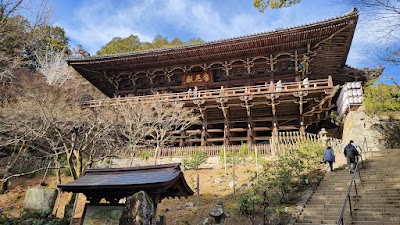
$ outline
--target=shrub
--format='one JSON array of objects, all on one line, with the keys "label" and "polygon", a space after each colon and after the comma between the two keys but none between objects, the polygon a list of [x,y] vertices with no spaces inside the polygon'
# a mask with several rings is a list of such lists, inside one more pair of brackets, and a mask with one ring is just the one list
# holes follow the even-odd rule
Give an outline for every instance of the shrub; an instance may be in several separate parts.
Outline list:
[{"label": "shrub", "polygon": [[244,215],[252,215],[254,210],[254,202],[251,198],[250,194],[245,194],[241,196],[238,201],[238,205],[240,213]]},{"label": "shrub", "polygon": [[364,96],[363,103],[365,107],[365,113],[369,115],[389,115],[396,113],[400,111],[400,92],[399,87],[395,85],[383,84],[376,84],[378,85],[369,86],[364,89]]},{"label": "shrub", "polygon": [[[226,163],[229,165],[237,164],[241,163],[242,165],[247,162],[247,159],[249,155],[247,155],[248,149],[248,147],[246,143],[242,143],[238,152],[226,150],[225,155],[226,159]],[[224,162],[224,153],[223,149],[222,149],[219,154],[219,160],[222,165]]]},{"label": "shrub", "polygon": [[206,161],[208,157],[206,153],[200,150],[196,151],[190,158],[186,158],[182,160],[183,168],[186,169],[193,169],[197,170],[202,163],[206,162]]},{"label": "shrub", "polygon": [[4,215],[3,214],[0,218],[0,224],[11,225],[67,225],[69,224],[69,220],[65,218],[57,218],[53,215],[51,215],[51,211],[41,212],[29,211],[31,212],[25,212],[22,216],[21,218],[8,218]]},{"label": "shrub", "polygon": [[393,121],[391,122],[386,124],[380,128],[380,132],[382,135],[382,143],[383,141],[385,147],[388,148],[400,148],[400,121]]},{"label": "shrub", "polygon": [[137,156],[146,161],[151,157],[153,156],[153,152],[151,151],[140,151],[137,155]]},{"label": "shrub", "polygon": [[313,168],[318,165],[321,160],[323,156],[324,149],[322,144],[321,142],[303,141],[299,143],[299,147],[293,152],[295,152],[297,156],[299,161],[304,165],[304,169],[309,170]]}]

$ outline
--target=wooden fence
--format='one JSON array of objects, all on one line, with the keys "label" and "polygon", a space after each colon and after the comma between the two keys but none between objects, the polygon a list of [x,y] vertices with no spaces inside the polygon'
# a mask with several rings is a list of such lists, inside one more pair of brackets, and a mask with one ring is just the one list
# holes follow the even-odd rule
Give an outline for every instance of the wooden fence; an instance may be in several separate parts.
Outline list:
[{"label": "wooden fence", "polygon": [[[159,157],[162,158],[185,158],[193,156],[196,152],[200,151],[206,153],[208,157],[223,157],[225,152],[226,156],[233,153],[242,153],[248,156],[254,156],[256,155],[266,157],[273,157],[278,155],[287,154],[298,149],[303,141],[317,142],[327,141],[327,145],[332,146],[336,152],[342,149],[342,141],[339,139],[329,137],[325,139],[319,135],[310,133],[302,134],[298,132],[280,132],[277,137],[273,138],[267,143],[262,144],[246,145],[210,146],[200,146],[178,147],[170,147],[161,149]],[[49,167],[50,159],[34,160],[22,157],[21,157],[10,172],[13,173],[20,173],[32,171],[36,169]],[[145,155],[152,157],[154,153],[154,148],[149,148],[147,149],[138,149],[134,152],[136,157],[142,157]],[[9,162],[9,158],[0,158],[0,168],[5,168]],[[323,149],[315,149],[316,152]]]},{"label": "wooden fence", "polygon": [[[48,164],[53,162],[49,158],[35,159],[23,157],[19,157],[16,162],[14,167],[12,167],[10,171],[7,171],[13,174],[23,173],[33,171],[42,168],[46,168],[50,165]],[[0,158],[0,168],[1,168],[5,169],[10,162],[10,158],[8,157],[3,157],[5,158]]]},{"label": "wooden fence", "polygon": [[[244,145],[211,146],[199,146],[177,147],[168,147],[160,149],[159,157],[164,158],[174,158],[191,157],[195,153],[199,151],[206,153],[208,157],[223,156],[225,150],[225,154],[238,153],[241,151],[248,156],[257,154],[263,156],[273,156],[281,154],[286,154],[299,149],[301,143],[306,141],[313,142],[321,142],[325,141],[337,151],[341,145],[342,140],[330,137],[324,138],[319,135],[310,133],[302,134],[298,132],[280,132],[277,137],[273,138],[266,143],[262,144]],[[137,149],[135,154],[138,158],[142,155],[153,155],[154,148],[146,148],[144,149]]]}]

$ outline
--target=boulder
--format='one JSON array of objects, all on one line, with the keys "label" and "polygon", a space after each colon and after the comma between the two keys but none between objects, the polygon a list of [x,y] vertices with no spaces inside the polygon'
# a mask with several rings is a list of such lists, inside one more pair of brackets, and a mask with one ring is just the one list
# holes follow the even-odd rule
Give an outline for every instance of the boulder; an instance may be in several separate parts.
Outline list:
[{"label": "boulder", "polygon": [[57,198],[58,190],[53,188],[30,188],[27,192],[24,202],[24,206],[23,207],[24,211],[28,211],[47,212],[52,212],[54,207],[55,202]]},{"label": "boulder", "polygon": [[127,198],[125,205],[119,224],[122,225],[148,225],[153,224],[153,220],[155,220],[155,215],[153,203],[151,199],[144,191],[140,191],[131,196]]}]

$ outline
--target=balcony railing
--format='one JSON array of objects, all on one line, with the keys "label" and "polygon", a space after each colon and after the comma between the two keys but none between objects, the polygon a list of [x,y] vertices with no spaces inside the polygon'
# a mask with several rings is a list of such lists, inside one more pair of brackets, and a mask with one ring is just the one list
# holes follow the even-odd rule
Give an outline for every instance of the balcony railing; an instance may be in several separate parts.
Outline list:
[{"label": "balcony railing", "polygon": [[331,76],[327,79],[311,80],[306,83],[302,82],[272,83],[267,83],[264,85],[237,87],[216,89],[206,90],[201,90],[188,92],[172,93],[158,93],[153,95],[126,97],[119,97],[108,99],[86,101],[81,105],[84,107],[98,107],[108,105],[114,105],[125,104],[132,101],[148,102],[157,101],[165,101],[169,102],[190,101],[198,99],[214,99],[227,97],[234,98],[239,98],[243,96],[256,95],[262,96],[263,95],[275,93],[279,93],[279,95],[292,95],[293,92],[298,91],[319,91],[324,90],[327,88],[333,88],[333,82]]}]

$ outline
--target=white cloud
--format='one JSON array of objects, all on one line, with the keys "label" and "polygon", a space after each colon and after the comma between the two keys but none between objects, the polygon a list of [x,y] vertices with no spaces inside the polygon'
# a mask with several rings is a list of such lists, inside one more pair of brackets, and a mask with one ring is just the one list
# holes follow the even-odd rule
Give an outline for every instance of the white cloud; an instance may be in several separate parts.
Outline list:
[{"label": "white cloud", "polygon": [[[183,40],[196,37],[202,38],[203,40],[210,41],[275,30],[277,28],[286,28],[316,22],[338,16],[350,9],[346,6],[340,5],[334,5],[327,1],[310,2],[306,1],[288,8],[277,10],[270,10],[264,13],[260,13],[255,10],[251,3],[238,0],[226,2],[206,0],[199,1],[195,0],[138,0],[134,1],[124,0],[120,1],[104,0],[87,0],[82,3],[76,4],[77,8],[73,9],[70,20],[59,21],[59,25],[65,28],[67,36],[71,38],[73,44],[80,44],[92,54],[99,50],[114,37],[126,37],[132,34],[140,37],[141,41],[151,41],[157,34],[166,36],[171,39],[177,37]],[[384,46],[385,42],[378,43],[377,38],[372,35],[365,35],[366,28],[362,27],[362,22],[359,23],[348,60],[348,65],[359,66],[372,58],[365,51],[370,46]],[[375,28],[371,24],[368,28]]]}]

